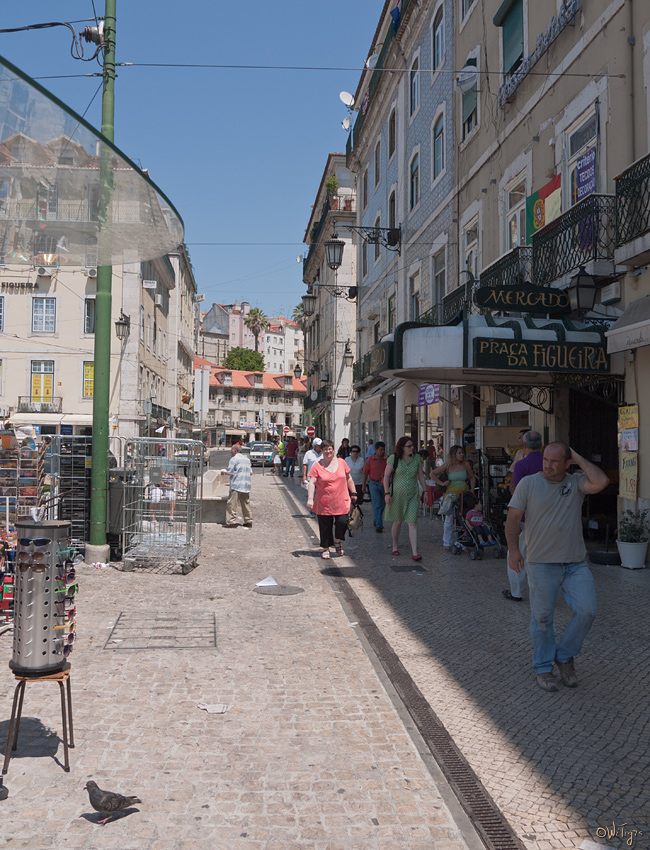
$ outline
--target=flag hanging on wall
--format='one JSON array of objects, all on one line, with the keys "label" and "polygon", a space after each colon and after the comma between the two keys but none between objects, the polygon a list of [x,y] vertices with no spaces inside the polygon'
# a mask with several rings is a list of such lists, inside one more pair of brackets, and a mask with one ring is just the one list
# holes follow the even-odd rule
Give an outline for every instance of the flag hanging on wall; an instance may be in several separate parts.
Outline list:
[{"label": "flag hanging on wall", "polygon": [[401,12],[400,13],[401,0],[398,0],[396,7],[392,10],[391,10],[390,14],[393,19],[393,23],[392,25],[394,30],[397,31],[398,26]]},{"label": "flag hanging on wall", "polygon": [[561,175],[559,174],[537,192],[528,196],[526,200],[526,240],[529,245],[533,235],[551,221],[561,214]]}]

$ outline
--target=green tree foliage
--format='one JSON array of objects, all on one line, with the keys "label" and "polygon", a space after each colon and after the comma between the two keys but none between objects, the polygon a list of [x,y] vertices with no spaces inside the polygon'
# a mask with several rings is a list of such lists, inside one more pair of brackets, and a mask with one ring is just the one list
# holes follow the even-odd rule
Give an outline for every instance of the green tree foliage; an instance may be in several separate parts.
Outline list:
[{"label": "green tree foliage", "polygon": [[259,348],[259,335],[265,330],[267,323],[267,317],[261,309],[257,308],[252,308],[247,317],[244,319],[244,323],[254,336],[255,340],[255,351],[258,352]]},{"label": "green tree foliage", "polygon": [[247,348],[239,347],[235,347],[230,350],[223,362],[222,367],[229,369],[264,372],[264,358],[262,354]]}]

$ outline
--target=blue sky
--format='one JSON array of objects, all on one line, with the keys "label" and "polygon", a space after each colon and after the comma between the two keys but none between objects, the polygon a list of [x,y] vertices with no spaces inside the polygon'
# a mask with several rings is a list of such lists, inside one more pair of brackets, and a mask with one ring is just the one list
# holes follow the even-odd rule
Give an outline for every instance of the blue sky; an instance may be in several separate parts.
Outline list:
[{"label": "blue sky", "polygon": [[[340,124],[347,112],[337,96],[342,89],[354,93],[383,5],[383,0],[250,0],[180,3],[176,0],[117,0],[117,61],[137,63],[182,63],[234,65],[279,65],[360,69],[326,71],[203,69],[128,67],[117,69],[115,143],[145,169],[180,211],[197,282],[206,304],[246,299],[272,316],[281,310],[289,315],[304,291],[298,258],[306,248],[301,244],[328,152],[344,151],[347,137]],[[98,73],[99,65],[72,59],[70,30],[61,28],[0,35],[0,53],[30,76]],[[1,28],[7,28],[52,21],[81,21],[93,16],[93,0],[31,0],[20,4],[3,2]],[[97,76],[71,79],[40,79],[41,84],[83,115],[99,85]],[[95,127],[101,124],[101,90],[85,116]],[[97,15],[103,15],[105,0],[94,0]],[[272,244],[198,245],[211,242]],[[86,24],[73,23],[77,32]]]}]

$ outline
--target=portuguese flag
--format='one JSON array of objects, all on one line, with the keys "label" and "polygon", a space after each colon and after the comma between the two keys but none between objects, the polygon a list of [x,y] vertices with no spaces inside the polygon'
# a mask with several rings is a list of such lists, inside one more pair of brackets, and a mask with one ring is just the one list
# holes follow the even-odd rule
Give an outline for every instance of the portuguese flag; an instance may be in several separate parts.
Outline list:
[{"label": "portuguese flag", "polygon": [[561,214],[561,174],[559,174],[537,192],[527,197],[526,202],[526,241],[529,245],[533,235],[543,227]]}]

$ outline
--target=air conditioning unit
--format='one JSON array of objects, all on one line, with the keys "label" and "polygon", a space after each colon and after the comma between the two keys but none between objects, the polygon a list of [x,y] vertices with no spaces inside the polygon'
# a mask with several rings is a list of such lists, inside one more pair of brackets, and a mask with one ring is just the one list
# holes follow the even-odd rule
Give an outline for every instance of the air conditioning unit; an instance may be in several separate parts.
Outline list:
[{"label": "air conditioning unit", "polygon": [[37,276],[44,277],[51,277],[55,268],[49,267],[45,267],[41,266],[36,268]]},{"label": "air conditioning unit", "polygon": [[325,370],[324,370],[320,372],[320,376],[321,382],[326,382],[330,380],[330,378],[329,371]]},{"label": "air conditioning unit", "polygon": [[162,294],[156,294],[154,297],[155,305],[162,308],[163,304],[163,298]]},{"label": "air conditioning unit", "polygon": [[86,273],[89,278],[96,278],[97,276],[97,268],[95,267],[90,267],[86,269]]}]

